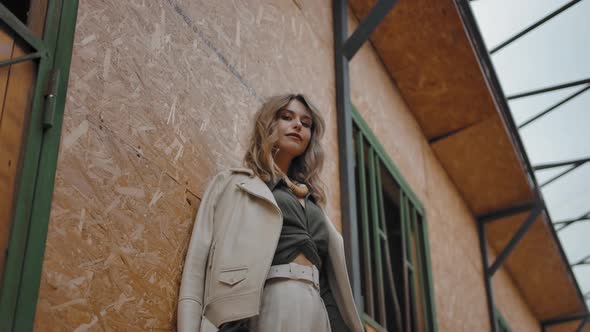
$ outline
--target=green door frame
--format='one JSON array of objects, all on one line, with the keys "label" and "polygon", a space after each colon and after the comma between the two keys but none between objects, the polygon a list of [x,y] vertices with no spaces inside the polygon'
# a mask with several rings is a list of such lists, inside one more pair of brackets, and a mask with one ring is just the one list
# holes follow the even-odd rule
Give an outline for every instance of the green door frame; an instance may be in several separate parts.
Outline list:
[{"label": "green door frame", "polygon": [[[37,76],[35,82],[35,90],[32,98],[21,171],[16,193],[14,212],[0,295],[0,331],[32,331],[33,327],[42,268],[55,176],[72,51],[78,4],[78,0],[48,0],[45,27],[42,39],[37,38],[30,33],[27,27],[6,8],[0,4],[0,21],[12,31],[15,36],[40,54],[32,60],[37,61]],[[48,86],[52,87],[52,91],[47,91]]]}]

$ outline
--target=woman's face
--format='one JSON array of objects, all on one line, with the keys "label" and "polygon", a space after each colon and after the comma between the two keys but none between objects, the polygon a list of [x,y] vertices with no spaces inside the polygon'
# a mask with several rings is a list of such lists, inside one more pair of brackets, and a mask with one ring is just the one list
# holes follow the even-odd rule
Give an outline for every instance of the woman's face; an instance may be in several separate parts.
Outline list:
[{"label": "woman's face", "polygon": [[293,158],[300,156],[304,153],[309,143],[311,136],[312,121],[311,112],[298,99],[293,99],[284,107],[278,111],[277,127],[279,138],[275,146],[279,148],[279,153],[285,154]]}]

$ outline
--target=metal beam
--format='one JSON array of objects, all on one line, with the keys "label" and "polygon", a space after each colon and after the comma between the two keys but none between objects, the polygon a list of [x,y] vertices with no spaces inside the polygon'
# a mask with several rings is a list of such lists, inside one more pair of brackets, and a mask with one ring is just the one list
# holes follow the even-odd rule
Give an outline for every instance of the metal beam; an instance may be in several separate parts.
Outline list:
[{"label": "metal beam", "polygon": [[577,3],[582,0],[573,0],[559,8],[553,12],[543,18],[507,40],[499,45],[493,48],[490,52],[491,55],[523,36],[541,25],[559,14]]},{"label": "metal beam", "polygon": [[341,51],[348,34],[347,18],[348,14],[348,0],[333,0],[333,16],[335,67],[335,77],[336,93],[339,170],[341,198],[341,206],[342,230],[345,246],[346,262],[349,267],[349,276],[354,297],[357,308],[362,308],[359,248],[356,199],[355,195],[356,191],[354,172],[353,134],[350,94],[350,86],[348,60]]},{"label": "metal beam", "polygon": [[590,156],[589,158],[585,158],[567,161],[552,163],[544,164],[533,166],[533,170],[535,171],[552,168],[565,166],[572,165],[576,165],[581,163],[585,163],[589,161],[590,161]]},{"label": "metal beam", "polygon": [[33,49],[38,52],[46,52],[46,48],[40,38],[38,38],[31,33],[29,28],[18,18],[8,9],[0,2],[0,23],[2,23],[15,32],[18,37],[26,42]]},{"label": "metal beam", "polygon": [[43,53],[39,52],[35,52],[35,53],[26,54],[26,55],[2,61],[0,61],[0,68],[6,66],[26,61],[31,60],[38,59],[42,57]]},{"label": "metal beam", "polygon": [[[590,255],[588,255],[582,259],[571,265],[573,267],[582,265],[586,265],[590,264]],[[585,299],[587,295],[586,293],[585,297]]]},{"label": "metal beam", "polygon": [[471,126],[463,126],[465,127],[458,128],[445,133],[443,133],[432,138],[428,141],[429,144],[433,144],[439,141],[448,137],[456,134],[470,127]]},{"label": "metal beam", "polygon": [[562,84],[548,87],[530,91],[516,94],[511,96],[508,96],[507,99],[510,100],[516,99],[529,96],[557,90],[571,87],[579,85],[586,84],[590,83],[590,79],[583,79],[585,80],[581,80]]},{"label": "metal beam", "polygon": [[542,210],[540,206],[536,206],[530,213],[529,215],[521,225],[515,234],[511,239],[504,249],[499,254],[494,262],[487,270],[490,277],[497,271],[518,243],[530,228],[537,219]]},{"label": "metal beam", "polygon": [[590,319],[590,317],[586,317],[579,325],[575,331],[576,332],[581,332],[588,323]]},{"label": "metal beam", "polygon": [[572,224],[577,222],[582,221],[590,220],[590,211],[588,211],[588,212],[582,215],[581,215],[577,218],[566,220],[555,222],[554,221],[554,225],[557,225],[562,226],[556,231],[560,231]]},{"label": "metal beam", "polygon": [[353,33],[344,43],[342,49],[344,56],[350,61],[360,48],[369,38],[371,34],[395,5],[396,0],[380,0],[374,6],[369,13],[357,27]]},{"label": "metal beam", "polygon": [[548,326],[561,324],[570,322],[584,319],[588,317],[590,317],[590,313],[582,313],[584,314],[579,314],[568,316],[564,316],[547,320],[542,321],[542,325],[546,327]]},{"label": "metal beam", "polygon": [[576,164],[567,170],[557,175],[540,185],[541,188],[553,182],[563,176],[567,174],[584,164],[585,163],[578,163],[580,164]]},{"label": "metal beam", "polygon": [[590,89],[590,85],[589,85],[584,88],[580,90],[569,96],[563,100],[552,106],[546,110],[530,119],[526,121],[522,124],[518,126],[519,130],[523,128],[529,124],[545,115],[578,96],[586,91]]},{"label": "metal beam", "polygon": [[535,202],[529,202],[520,205],[514,206],[507,208],[498,210],[478,216],[477,215],[476,220],[480,223],[487,223],[496,220],[515,215],[524,212],[529,211],[536,206]]},{"label": "metal beam", "polygon": [[[491,329],[491,332],[498,332],[499,330],[498,320],[496,318],[496,313],[493,294],[490,276],[484,272],[483,275],[486,294],[486,300],[488,308],[489,317],[489,321]],[[482,222],[477,224],[479,238],[480,250],[484,271],[487,271],[489,262],[488,261],[487,243],[485,226]]]},{"label": "metal beam", "polygon": [[[495,70],[489,55],[468,0],[454,0],[459,15],[464,27],[465,31],[472,46],[483,75],[496,106],[498,112],[503,122],[516,154],[526,175],[532,190],[538,194],[539,187],[529,159],[526,153],[516,125],[512,116],[511,112]],[[554,242],[557,248],[562,261],[566,267],[568,275],[574,280],[576,280],[560,241],[552,223],[549,228]],[[585,301],[577,281],[574,285],[576,293],[581,302]],[[542,195],[538,195],[542,207],[547,211],[547,208]],[[546,218],[551,222],[551,216],[546,212]]]},{"label": "metal beam", "polygon": [[590,221],[590,217],[586,218],[576,219],[573,220],[561,222],[555,223],[558,224],[564,224],[556,231],[560,231],[574,223],[582,221]]}]

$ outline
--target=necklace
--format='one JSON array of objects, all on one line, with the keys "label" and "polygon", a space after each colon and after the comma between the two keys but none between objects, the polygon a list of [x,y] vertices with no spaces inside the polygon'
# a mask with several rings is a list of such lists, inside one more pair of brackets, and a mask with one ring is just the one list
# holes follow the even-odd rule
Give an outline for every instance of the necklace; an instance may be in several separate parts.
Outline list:
[{"label": "necklace", "polygon": [[304,198],[309,192],[308,188],[305,184],[301,183],[296,183],[298,184],[293,183],[289,178],[285,176],[284,178],[285,182],[289,188],[296,196],[300,198]]}]

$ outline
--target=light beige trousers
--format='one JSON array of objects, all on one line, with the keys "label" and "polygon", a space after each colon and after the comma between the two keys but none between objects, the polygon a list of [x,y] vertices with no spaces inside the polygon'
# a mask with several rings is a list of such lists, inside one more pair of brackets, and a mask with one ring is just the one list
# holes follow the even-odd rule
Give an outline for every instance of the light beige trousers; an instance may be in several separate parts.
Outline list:
[{"label": "light beige trousers", "polygon": [[329,320],[325,306],[318,289],[310,282],[299,280],[280,278],[267,280],[266,286],[265,286],[261,305],[260,314],[250,319],[250,331],[255,332],[331,332]]}]

